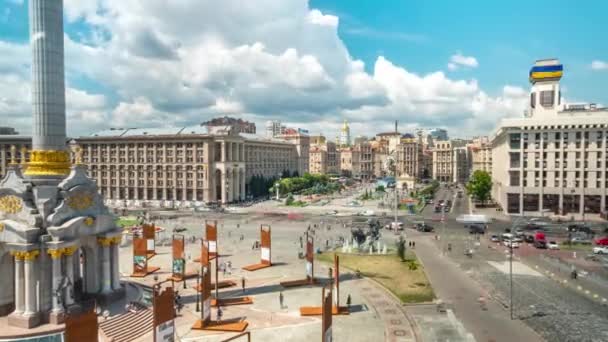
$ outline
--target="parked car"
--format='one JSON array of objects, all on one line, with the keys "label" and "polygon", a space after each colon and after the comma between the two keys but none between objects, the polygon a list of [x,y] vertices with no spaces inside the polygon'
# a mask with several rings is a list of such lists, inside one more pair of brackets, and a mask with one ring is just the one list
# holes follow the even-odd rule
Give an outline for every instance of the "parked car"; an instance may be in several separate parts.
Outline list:
[{"label": "parked car", "polygon": [[524,235],[524,241],[527,243],[534,243],[534,237],[531,235]]},{"label": "parked car", "polygon": [[519,243],[512,240],[506,240],[502,242],[505,247],[515,248],[519,248]]},{"label": "parked car", "polygon": [[608,247],[602,246],[598,247],[594,247],[593,249],[593,253],[596,254],[608,254]]},{"label": "parked car", "polygon": [[490,240],[490,241],[495,242],[500,242],[500,239],[498,235],[491,235]]},{"label": "parked car", "polygon": [[433,204],[434,202],[434,200],[432,199],[427,199],[426,202],[428,204]]},{"label": "parked car", "polygon": [[608,236],[604,236],[606,237],[603,237],[595,239],[595,244],[601,246],[608,246]]},{"label": "parked car", "polygon": [[559,246],[556,241],[549,241],[548,245],[547,243],[547,248],[551,250],[559,250]]}]

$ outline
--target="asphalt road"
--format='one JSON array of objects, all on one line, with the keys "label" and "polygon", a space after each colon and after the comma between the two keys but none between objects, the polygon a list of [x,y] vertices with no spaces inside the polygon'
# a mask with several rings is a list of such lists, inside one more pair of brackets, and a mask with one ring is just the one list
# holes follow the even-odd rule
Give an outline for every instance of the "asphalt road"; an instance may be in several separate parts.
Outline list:
[{"label": "asphalt road", "polygon": [[[421,241],[416,243],[417,254],[425,265],[432,284],[440,296],[453,301],[456,315],[479,341],[495,340],[516,341],[531,341],[535,332],[548,341],[608,341],[608,307],[581,291],[575,286],[566,286],[542,273],[535,272],[533,266],[529,272],[518,273],[513,276],[513,303],[514,321],[510,321],[510,286],[509,275],[492,265],[508,265],[505,249],[483,237],[478,240],[465,229],[463,224],[455,222],[455,217],[468,212],[468,201],[464,198],[454,200],[453,210],[447,216],[445,227],[439,222],[431,221],[441,215],[433,213],[433,206],[427,206],[422,214],[435,228],[435,233],[442,236],[440,240],[435,240],[433,233],[422,234],[408,229],[409,237]],[[515,251],[514,263],[524,269],[538,255],[522,249]],[[488,311],[480,311],[475,308],[475,296],[493,299],[489,302]],[[490,224],[490,232],[502,232],[510,225],[507,221]],[[454,198],[454,192],[441,188],[436,195],[436,200]],[[472,247],[475,251],[472,257],[465,256],[464,250]],[[452,245],[452,251],[447,251],[447,244]],[[512,334],[528,334],[517,338]]]}]

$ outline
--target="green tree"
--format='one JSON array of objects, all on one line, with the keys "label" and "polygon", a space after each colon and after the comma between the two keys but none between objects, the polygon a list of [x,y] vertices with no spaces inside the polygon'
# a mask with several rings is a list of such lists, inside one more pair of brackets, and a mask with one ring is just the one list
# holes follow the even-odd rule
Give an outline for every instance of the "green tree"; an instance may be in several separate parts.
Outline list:
[{"label": "green tree", "polygon": [[385,192],[385,187],[382,185],[378,185],[375,190],[377,191],[375,192]]},{"label": "green tree", "polygon": [[483,203],[489,199],[492,186],[492,181],[491,177],[488,172],[482,170],[478,170],[473,173],[467,184],[466,188],[469,194],[475,199]]},{"label": "green tree", "polygon": [[401,236],[397,242],[397,253],[402,262],[403,261],[407,260],[405,258],[406,250],[405,241],[402,236]]}]

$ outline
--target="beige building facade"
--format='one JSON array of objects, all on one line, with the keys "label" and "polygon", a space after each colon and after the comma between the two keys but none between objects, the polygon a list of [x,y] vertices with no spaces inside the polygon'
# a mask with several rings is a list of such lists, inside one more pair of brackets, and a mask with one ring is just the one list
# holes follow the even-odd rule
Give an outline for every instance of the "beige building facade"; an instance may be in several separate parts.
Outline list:
[{"label": "beige building facade", "polygon": [[470,153],[471,169],[471,174],[477,170],[488,172],[491,176],[492,172],[492,149],[488,137],[484,136],[480,137],[477,137],[473,139],[472,143],[468,145]]},{"label": "beige building facade", "polygon": [[[608,191],[608,140],[608,108],[599,108],[593,104],[565,104],[561,101],[559,80],[562,76],[559,72],[560,77],[546,78],[531,78],[530,103],[522,118],[503,119],[491,139],[492,155],[493,199],[510,215],[563,215],[587,218],[596,217],[607,211]],[[559,63],[554,60],[537,61],[537,65],[555,65]]]},{"label": "beige building facade", "polygon": [[437,180],[441,182],[456,183],[456,182],[463,183],[467,181],[469,169],[468,155],[465,141],[456,139],[445,141],[436,141],[432,150],[432,156],[433,179]]},{"label": "beige building facade", "polygon": [[310,173],[315,174],[322,174],[341,175],[341,161],[340,152],[335,142],[329,141],[322,136],[315,136],[310,139],[311,143],[310,147],[309,166]]},{"label": "beige building facade", "polygon": [[[10,135],[0,135],[0,180],[7,174],[8,167],[13,159],[15,163],[22,160],[22,152],[30,150],[32,141],[31,137],[27,136],[8,134]],[[26,160],[29,160],[29,154],[26,152]]]},{"label": "beige building facade", "polygon": [[96,181],[102,195],[110,205],[167,207],[201,205],[205,203],[229,203],[245,200],[247,196],[247,182],[254,175],[275,178],[285,170],[291,173],[298,171],[299,157],[295,143],[277,139],[265,139],[248,133],[239,133],[231,126],[192,126],[183,128],[161,129],[135,129],[103,131],[88,137],[81,137],[73,141],[72,149],[81,148],[83,162],[88,168],[89,175]]}]

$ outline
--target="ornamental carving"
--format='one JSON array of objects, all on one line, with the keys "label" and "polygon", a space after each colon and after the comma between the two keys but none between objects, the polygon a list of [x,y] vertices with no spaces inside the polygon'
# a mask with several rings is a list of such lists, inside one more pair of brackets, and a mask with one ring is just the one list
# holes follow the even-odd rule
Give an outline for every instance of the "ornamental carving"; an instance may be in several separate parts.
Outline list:
[{"label": "ornamental carving", "polygon": [[70,156],[68,152],[63,150],[32,150],[30,153],[30,161],[27,166],[25,173],[27,175],[37,175],[54,176],[67,175],[70,170]]},{"label": "ornamental carving", "polygon": [[22,200],[22,199],[16,196],[10,195],[6,195],[8,196],[4,196],[0,197],[0,211],[10,214],[15,214],[21,211],[23,207]]},{"label": "ornamental carving", "polygon": [[72,209],[81,211],[90,208],[93,204],[93,195],[88,192],[76,192],[69,195],[67,199],[67,205]]}]

